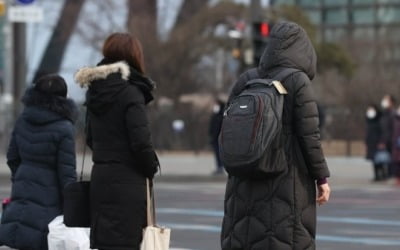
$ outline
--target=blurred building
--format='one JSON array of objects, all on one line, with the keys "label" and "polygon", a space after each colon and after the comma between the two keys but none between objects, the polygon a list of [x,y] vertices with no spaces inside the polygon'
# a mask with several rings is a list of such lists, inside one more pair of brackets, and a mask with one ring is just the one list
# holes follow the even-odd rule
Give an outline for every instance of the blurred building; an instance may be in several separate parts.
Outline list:
[{"label": "blurred building", "polygon": [[378,63],[397,68],[400,64],[400,0],[271,0],[271,5],[278,6],[284,4],[293,4],[298,6],[305,11],[311,20],[319,29],[319,38],[326,41],[333,42],[340,42],[348,45],[353,55],[358,60],[371,63]]}]

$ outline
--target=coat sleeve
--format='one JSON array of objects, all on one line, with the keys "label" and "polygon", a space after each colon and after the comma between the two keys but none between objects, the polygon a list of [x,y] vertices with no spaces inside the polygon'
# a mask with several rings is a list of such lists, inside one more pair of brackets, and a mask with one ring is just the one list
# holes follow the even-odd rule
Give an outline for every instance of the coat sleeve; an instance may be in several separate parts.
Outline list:
[{"label": "coat sleeve", "polygon": [[60,186],[63,189],[68,183],[76,182],[77,178],[76,171],[76,162],[75,145],[73,129],[71,127],[67,133],[61,140],[59,145],[57,159],[58,163],[57,164],[57,169]]},{"label": "coat sleeve", "polygon": [[327,177],[330,175],[321,145],[319,126],[319,118],[317,105],[313,95],[311,83],[308,79],[304,79],[300,76],[302,82],[296,91],[295,98],[294,113],[295,129],[297,137],[298,137],[303,156],[306,162],[309,173],[315,179],[319,179]]},{"label": "coat sleeve", "polygon": [[19,154],[18,147],[16,140],[16,136],[15,129],[12,134],[10,142],[7,153],[7,164],[10,168],[12,176],[12,180],[14,176],[17,169],[21,162],[21,159]]},{"label": "coat sleeve", "polygon": [[126,125],[128,130],[130,145],[134,158],[138,163],[139,170],[148,178],[152,178],[157,171],[159,166],[159,162],[151,141],[151,136],[148,124],[145,107],[144,100],[130,104],[127,109],[126,114]]}]

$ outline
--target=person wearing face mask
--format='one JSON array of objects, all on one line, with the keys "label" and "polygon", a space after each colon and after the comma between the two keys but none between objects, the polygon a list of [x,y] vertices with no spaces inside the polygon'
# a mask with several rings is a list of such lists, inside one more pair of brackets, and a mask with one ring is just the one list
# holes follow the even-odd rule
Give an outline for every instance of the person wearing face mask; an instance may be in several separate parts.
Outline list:
[{"label": "person wearing face mask", "polygon": [[213,107],[213,112],[210,119],[209,128],[209,133],[210,143],[212,147],[215,156],[216,162],[216,169],[214,173],[212,174],[217,175],[222,174],[224,173],[222,161],[221,161],[219,153],[219,146],[218,139],[221,129],[225,103],[221,100],[217,99]]},{"label": "person wearing face mask", "polygon": [[381,129],[380,122],[381,114],[378,110],[377,105],[368,105],[366,112],[366,135],[365,139],[366,149],[366,159],[373,161],[374,177],[373,181],[379,181],[385,179],[385,173],[384,166],[374,161],[374,160],[381,135]]},{"label": "person wearing face mask", "polygon": [[396,178],[396,185],[400,187],[400,106],[399,106],[396,111],[395,113],[393,125],[393,130],[392,151],[392,161],[393,169],[394,173],[393,173]]},{"label": "person wearing face mask", "polygon": [[[381,137],[378,146],[379,149],[384,149],[391,153],[392,151],[393,129],[393,124],[395,112],[395,105],[396,101],[394,97],[391,95],[386,95],[382,98],[381,105],[382,111],[382,115],[380,120],[381,130]],[[393,177],[394,173],[394,170],[392,164],[389,165],[388,173],[389,177]]]}]

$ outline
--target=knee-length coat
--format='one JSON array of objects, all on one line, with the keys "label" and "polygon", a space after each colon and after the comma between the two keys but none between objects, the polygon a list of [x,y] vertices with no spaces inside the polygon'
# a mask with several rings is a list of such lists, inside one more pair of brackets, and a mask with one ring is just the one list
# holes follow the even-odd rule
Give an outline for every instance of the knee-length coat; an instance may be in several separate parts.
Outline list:
[{"label": "knee-length coat", "polygon": [[77,82],[84,86],[88,86],[86,101],[88,113],[88,121],[87,142],[93,153],[93,166],[91,176],[91,192],[90,196],[91,214],[91,248],[120,250],[127,249],[131,250],[138,249],[142,238],[142,231],[146,224],[146,178],[152,179],[159,165],[157,157],[152,145],[149,126],[146,114],[146,106],[153,98],[151,92],[154,87],[152,81],[141,74],[125,62],[115,62],[104,59],[98,66],[80,69],[75,76]]},{"label": "knee-length coat", "polygon": [[[285,96],[282,122],[283,128],[285,153],[287,164],[283,173],[276,177],[262,180],[251,180],[230,176],[227,183],[225,201],[225,213],[222,226],[221,243],[223,250],[301,250],[315,249],[316,219],[316,187],[315,180],[329,176],[329,171],[321,147],[317,106],[312,91],[310,79],[314,77],[316,70],[316,57],[314,49],[304,30],[294,23],[283,22],[275,25],[270,35],[268,46],[261,59],[258,71],[259,75],[263,78],[273,79],[284,68],[293,68],[301,71],[292,74],[282,82],[289,94]],[[249,79],[249,73],[243,73],[231,92],[231,98],[239,93]]]},{"label": "knee-length coat", "polygon": [[25,105],[25,109],[16,122],[7,154],[7,163],[10,168],[12,177],[12,185],[11,202],[6,208],[2,215],[0,229],[0,243],[16,249],[23,249],[42,250],[47,249],[48,223],[62,213],[63,198],[62,193],[64,187],[68,184],[76,181],[75,158],[74,123],[77,116],[77,109],[73,101],[65,98],[41,93],[31,88],[26,91],[23,101]]}]

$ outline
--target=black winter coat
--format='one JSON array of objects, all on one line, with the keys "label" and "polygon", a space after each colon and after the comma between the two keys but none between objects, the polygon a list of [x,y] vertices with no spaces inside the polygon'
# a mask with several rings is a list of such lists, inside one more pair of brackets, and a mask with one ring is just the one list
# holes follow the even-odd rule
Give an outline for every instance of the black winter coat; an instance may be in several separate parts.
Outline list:
[{"label": "black winter coat", "polygon": [[46,95],[28,88],[23,100],[25,108],[22,114],[17,120],[7,154],[7,163],[11,169],[12,181],[12,187],[11,202],[3,212],[0,229],[0,243],[16,249],[25,249],[40,250],[47,249],[48,223],[62,213],[62,205],[63,201],[62,190],[68,184],[76,181],[75,160],[74,129],[73,122],[77,113],[77,109],[72,101],[64,98]]},{"label": "black winter coat", "polygon": [[370,160],[373,160],[375,155],[377,151],[377,148],[381,138],[381,129],[380,118],[380,114],[378,113],[376,117],[372,119],[366,118],[367,127],[367,131],[365,140],[367,151],[366,158]]},{"label": "black winter coat", "polygon": [[146,177],[152,178],[157,170],[159,164],[151,142],[150,133],[146,116],[145,105],[152,100],[151,92],[153,85],[151,81],[123,62],[110,63],[103,59],[99,66],[92,68],[84,68],[78,71],[75,77],[77,82],[84,86],[89,86],[86,102],[89,122],[87,134],[88,144],[92,150],[94,164],[91,175],[91,248],[110,249],[127,249],[131,250],[138,249],[142,238],[142,230],[146,225]]},{"label": "black winter coat", "polygon": [[[303,71],[291,74],[283,83],[288,92],[285,97],[283,115],[284,144],[287,163],[285,172],[273,178],[261,180],[244,179],[230,176],[226,188],[225,207],[221,238],[222,250],[275,250],[294,249],[298,250],[315,249],[316,211],[316,189],[315,180],[321,178],[328,177],[329,173],[321,147],[318,125],[318,115],[317,106],[313,96],[310,81],[314,76],[316,69],[316,56],[312,45],[303,29],[294,23],[281,22],[275,25],[271,33],[269,44],[261,59],[258,70],[261,77],[272,79],[284,68],[294,68]],[[249,74],[243,73],[232,90],[231,98],[239,93],[249,78]]]},{"label": "black winter coat", "polygon": [[392,151],[393,130],[393,129],[395,114],[395,112],[393,108],[389,108],[382,111],[381,118],[380,117],[381,134],[380,143],[385,145],[387,150],[390,152]]}]

